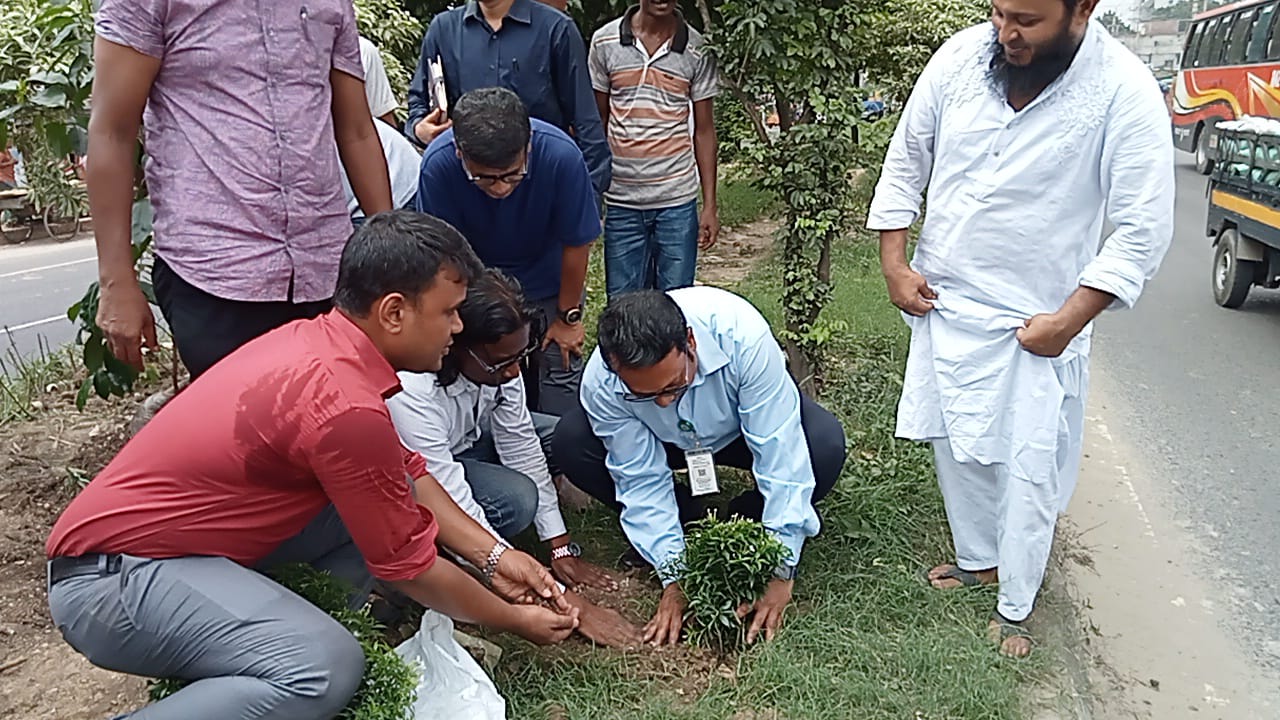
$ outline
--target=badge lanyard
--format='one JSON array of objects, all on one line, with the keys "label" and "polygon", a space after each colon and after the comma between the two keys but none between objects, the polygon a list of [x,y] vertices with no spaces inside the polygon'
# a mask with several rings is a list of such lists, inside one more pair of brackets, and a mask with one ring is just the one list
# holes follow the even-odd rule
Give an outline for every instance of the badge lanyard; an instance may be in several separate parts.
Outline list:
[{"label": "badge lanyard", "polygon": [[[691,490],[694,496],[708,495],[718,493],[713,455],[710,449],[703,447],[699,436],[693,423],[680,417],[680,403],[676,402],[675,406],[678,422],[677,427],[680,432],[693,437],[694,448],[685,452]],[[692,391],[685,394],[689,399],[691,415],[693,415],[693,404]]]}]

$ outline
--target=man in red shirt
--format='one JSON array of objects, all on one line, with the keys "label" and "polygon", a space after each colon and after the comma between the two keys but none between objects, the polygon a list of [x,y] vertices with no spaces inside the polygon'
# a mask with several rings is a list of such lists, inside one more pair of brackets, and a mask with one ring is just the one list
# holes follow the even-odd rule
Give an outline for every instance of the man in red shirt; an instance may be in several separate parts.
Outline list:
[{"label": "man in red shirt", "polygon": [[[383,401],[400,389],[395,371],[436,372],[460,323],[457,310],[481,265],[457,230],[432,217],[400,210],[373,217],[353,236],[342,253],[333,311],[312,320],[293,322],[248,343],[203,375],[161,410],[65,510],[48,539],[50,609],[65,639],[98,666],[131,674],[191,680],[183,690],[145,709],[147,718],[331,718],[344,708],[361,680],[364,660],[357,641],[332,618],[259,572],[285,562],[306,562],[346,579],[365,593],[376,576],[421,603],[458,619],[510,631],[539,643],[559,642],[573,631],[579,619],[538,561],[497,542],[459,509],[429,474],[421,457],[402,448]],[[437,541],[474,566],[508,599],[543,603],[508,603],[450,562],[437,562]]]}]

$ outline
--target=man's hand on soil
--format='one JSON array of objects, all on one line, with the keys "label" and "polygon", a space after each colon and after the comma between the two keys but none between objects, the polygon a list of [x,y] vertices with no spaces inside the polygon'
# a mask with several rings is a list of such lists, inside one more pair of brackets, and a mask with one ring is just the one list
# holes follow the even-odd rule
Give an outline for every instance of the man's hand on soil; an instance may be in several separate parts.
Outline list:
[{"label": "man's hand on soil", "polygon": [[677,645],[681,633],[684,613],[687,603],[684,595],[678,583],[672,583],[664,589],[657,611],[652,619],[645,627],[642,641],[658,646],[666,644]]},{"label": "man's hand on soil", "polygon": [[791,601],[794,581],[775,578],[769,582],[764,594],[752,605],[743,603],[737,610],[739,618],[745,618],[748,614],[755,613],[747,633],[746,640],[748,644],[753,644],[763,629],[766,641],[771,641],[782,625],[786,608]]},{"label": "man's hand on soil", "polygon": [[601,567],[576,557],[566,557],[553,560],[551,564],[553,573],[560,581],[573,588],[585,585],[603,591],[613,591],[618,589],[618,585],[615,579]]},{"label": "man's hand on soil", "polygon": [[642,638],[640,629],[628,621],[619,612],[593,604],[581,596],[568,591],[565,595],[567,601],[579,612],[579,620],[578,631],[585,637],[593,642],[607,647],[634,648],[640,644]]},{"label": "man's hand on soil", "polygon": [[563,642],[580,624],[578,608],[572,608],[565,614],[540,605],[510,605],[511,616],[510,631],[531,642],[541,645],[549,645]]}]

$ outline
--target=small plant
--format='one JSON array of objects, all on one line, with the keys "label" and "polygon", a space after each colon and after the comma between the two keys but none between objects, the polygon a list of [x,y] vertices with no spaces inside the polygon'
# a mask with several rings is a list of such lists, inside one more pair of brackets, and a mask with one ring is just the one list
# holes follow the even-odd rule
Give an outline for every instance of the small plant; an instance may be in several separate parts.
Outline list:
[{"label": "small plant", "polygon": [[709,517],[691,525],[686,534],[686,548],[675,568],[688,602],[685,619],[688,624],[688,639],[692,645],[723,647],[740,645],[743,640],[745,629],[736,609],[744,603],[753,603],[762,595],[773,573],[790,555],[790,551],[758,522],[736,519],[723,522]]},{"label": "small plant", "polygon": [[[331,615],[358,639],[365,656],[365,672],[360,686],[346,708],[336,720],[411,720],[418,682],[418,672],[398,655],[384,639],[381,626],[369,614],[367,609],[353,610],[349,608],[348,599],[355,589],[338,578],[305,564],[289,564],[276,569],[272,574],[279,583]],[[155,680],[150,685],[150,698],[154,703],[180,690],[187,682],[173,679]]]}]

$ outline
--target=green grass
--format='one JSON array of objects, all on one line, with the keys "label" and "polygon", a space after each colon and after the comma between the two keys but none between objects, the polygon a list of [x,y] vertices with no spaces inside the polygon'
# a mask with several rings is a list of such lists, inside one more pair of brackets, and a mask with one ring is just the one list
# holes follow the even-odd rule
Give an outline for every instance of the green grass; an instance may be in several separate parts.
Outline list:
[{"label": "green grass", "polygon": [[732,175],[720,183],[717,193],[718,208],[721,224],[728,227],[739,227],[772,213],[777,207],[776,199],[770,194],[756,187],[746,177],[733,177]]},{"label": "green grass", "polygon": [[[501,639],[508,651],[495,679],[514,717],[594,720],[617,719],[779,720],[1008,719],[1020,717],[1019,686],[1042,671],[1042,660],[1022,663],[1002,659],[986,641],[983,630],[996,596],[989,590],[942,593],[926,587],[917,571],[952,555],[928,449],[893,439],[893,422],[907,342],[906,326],[885,298],[875,245],[865,238],[840,245],[835,255],[835,294],[825,313],[848,324],[850,333],[833,341],[825,404],[844,420],[851,451],[841,482],[821,505],[823,534],[807,543],[794,605],[784,632],[773,642],[710,662],[689,663],[687,657],[565,647],[539,650],[512,638]],[[615,518],[595,511],[566,518],[590,559],[609,565],[626,546]],[[758,305],[776,326],[780,323],[776,266],[764,264],[737,289]],[[657,601],[658,589],[633,603],[632,618],[646,621]]]},{"label": "green grass", "polygon": [[73,377],[77,364],[74,352],[69,348],[52,349],[41,340],[36,353],[25,356],[18,352],[17,346],[10,336],[10,345],[0,357],[0,426],[13,421],[35,418],[39,411],[39,403],[51,393],[77,389]]}]

